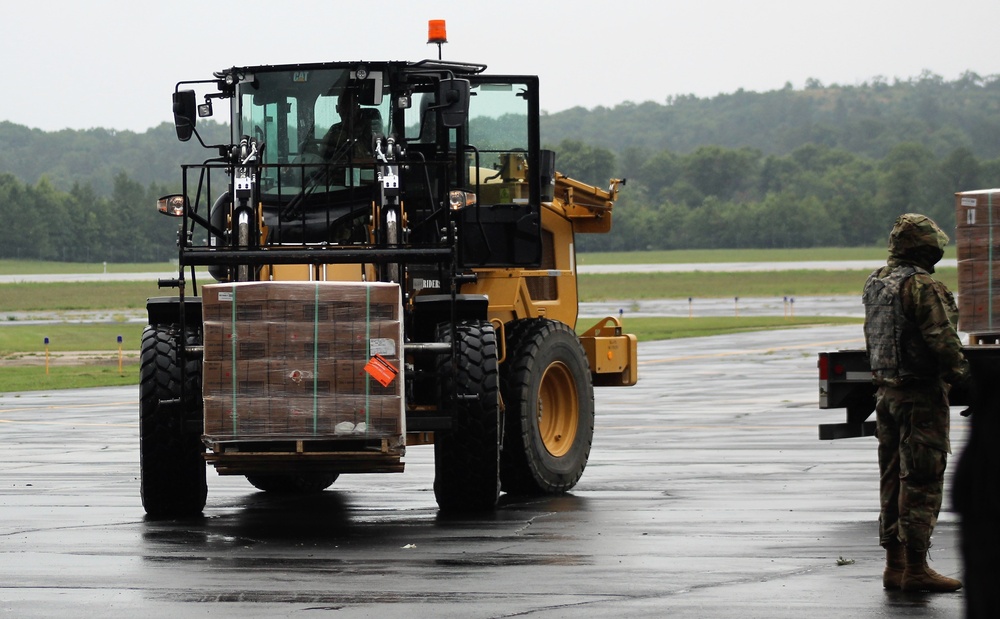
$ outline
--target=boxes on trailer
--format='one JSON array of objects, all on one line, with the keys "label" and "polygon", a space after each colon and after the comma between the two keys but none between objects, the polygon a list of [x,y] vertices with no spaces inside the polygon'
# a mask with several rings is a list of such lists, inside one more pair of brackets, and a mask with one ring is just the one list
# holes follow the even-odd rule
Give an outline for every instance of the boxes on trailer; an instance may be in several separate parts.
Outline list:
[{"label": "boxes on trailer", "polygon": [[956,239],[958,280],[959,329],[974,335],[1000,334],[1000,188],[956,193]]}]

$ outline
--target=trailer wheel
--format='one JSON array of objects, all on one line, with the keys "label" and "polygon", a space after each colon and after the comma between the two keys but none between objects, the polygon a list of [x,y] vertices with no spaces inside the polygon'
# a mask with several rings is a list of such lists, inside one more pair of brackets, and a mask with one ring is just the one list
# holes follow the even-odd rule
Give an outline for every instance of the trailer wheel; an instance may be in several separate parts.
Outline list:
[{"label": "trailer wheel", "polygon": [[594,400],[591,374],[585,353],[575,332],[566,324],[548,319],[526,319],[507,324],[506,360],[501,370],[502,395],[505,407],[504,441],[501,462],[502,490],[512,494],[557,494],[571,489],[581,477],[588,461],[594,430]]},{"label": "trailer wheel", "polygon": [[[142,334],[140,377],[140,488],[142,504],[147,514],[155,518],[196,516],[203,511],[207,497],[206,466],[200,428],[194,424],[185,425],[185,419],[201,418],[201,361],[188,361],[185,367],[185,390],[181,388],[181,368],[177,354],[178,327],[148,326]],[[198,337],[191,335],[186,342],[192,345],[200,343]]]},{"label": "trailer wheel", "polygon": [[[481,511],[494,509],[499,496],[499,434],[501,423],[498,383],[498,367],[496,336],[493,326],[488,321],[461,321],[456,326],[457,349],[454,369],[451,356],[442,356],[438,367],[442,406],[451,412],[452,428],[435,434],[435,472],[434,491],[439,508],[443,511]],[[452,335],[450,324],[438,325],[436,340],[450,342]]]},{"label": "trailer wheel", "polygon": [[331,486],[338,479],[338,474],[330,473],[317,473],[283,474],[260,473],[245,475],[248,482],[261,491],[278,494],[311,494],[321,492]]}]

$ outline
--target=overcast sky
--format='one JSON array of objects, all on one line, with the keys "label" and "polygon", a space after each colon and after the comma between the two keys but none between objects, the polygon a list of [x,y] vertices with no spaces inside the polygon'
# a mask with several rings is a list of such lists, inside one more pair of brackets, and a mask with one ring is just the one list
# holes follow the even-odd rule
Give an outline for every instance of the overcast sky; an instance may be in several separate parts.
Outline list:
[{"label": "overcast sky", "polygon": [[339,60],[415,60],[437,56],[436,46],[426,45],[427,19],[447,19],[449,43],[443,48],[446,59],[488,64],[490,72],[540,75],[542,109],[553,113],[573,107],[613,106],[625,102],[666,101],[669,96],[688,94],[707,97],[742,89],[760,92],[782,88],[788,81],[799,90],[810,77],[826,84],[854,85],[876,77],[910,79],[926,70],[952,81],[967,70],[986,76],[1000,74],[1000,54],[997,49],[1000,3],[995,0],[642,0],[538,0],[530,1],[418,0],[366,2],[335,0],[144,0],[69,2],[62,0],[3,1],[0,41],[3,62],[0,119],[48,131],[97,127],[141,131],[170,119],[170,94],[179,80],[209,79],[212,72],[229,66]]}]

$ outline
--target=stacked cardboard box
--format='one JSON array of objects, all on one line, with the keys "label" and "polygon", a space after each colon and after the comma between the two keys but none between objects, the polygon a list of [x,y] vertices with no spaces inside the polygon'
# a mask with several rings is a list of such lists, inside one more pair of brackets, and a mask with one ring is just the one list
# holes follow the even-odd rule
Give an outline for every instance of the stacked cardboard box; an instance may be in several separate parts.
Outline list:
[{"label": "stacked cardboard box", "polygon": [[[203,286],[204,350],[203,391],[205,406],[205,435],[213,440],[326,439],[356,438],[401,440],[404,433],[402,392],[403,376],[391,372],[401,369],[402,344],[400,294],[397,284],[322,282],[252,282]],[[376,379],[365,368],[375,357],[391,371],[376,374],[385,384]]]},{"label": "stacked cardboard box", "polygon": [[1000,333],[1000,188],[956,193],[956,242],[958,265],[958,285],[959,329],[974,335],[995,334]]}]

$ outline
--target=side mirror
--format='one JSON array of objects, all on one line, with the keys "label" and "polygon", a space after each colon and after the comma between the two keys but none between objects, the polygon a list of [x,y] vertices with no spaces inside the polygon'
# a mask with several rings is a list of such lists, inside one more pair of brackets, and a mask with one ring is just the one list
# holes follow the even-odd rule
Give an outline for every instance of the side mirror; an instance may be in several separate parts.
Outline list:
[{"label": "side mirror", "polygon": [[449,128],[455,128],[463,126],[468,118],[471,93],[471,86],[469,80],[457,79],[442,79],[439,85],[438,100],[439,114],[442,126]]},{"label": "side mirror", "polygon": [[179,91],[173,93],[173,110],[175,129],[178,139],[183,142],[189,140],[192,136],[197,116],[197,109],[195,93],[192,89],[191,90]]},{"label": "side mirror", "polygon": [[187,208],[189,202],[186,196],[179,194],[171,194],[157,199],[157,210],[161,213],[169,216],[176,217],[183,216]]}]

